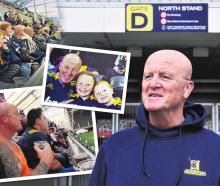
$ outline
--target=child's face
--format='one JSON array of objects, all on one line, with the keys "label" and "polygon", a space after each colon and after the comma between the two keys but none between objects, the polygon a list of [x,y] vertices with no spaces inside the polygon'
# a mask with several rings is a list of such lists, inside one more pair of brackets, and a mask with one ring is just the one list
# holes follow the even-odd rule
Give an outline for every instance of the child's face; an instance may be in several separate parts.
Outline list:
[{"label": "child's face", "polygon": [[96,86],[95,86],[94,90],[94,94],[98,102],[103,104],[107,104],[111,101],[113,97],[112,96],[113,93],[111,88],[106,84],[105,83],[101,83],[99,84]]},{"label": "child's face", "polygon": [[76,83],[76,89],[77,93],[81,96],[80,97],[86,98],[89,97],[93,89],[94,83],[94,81],[92,77],[88,75],[84,74],[83,74],[79,76]]}]

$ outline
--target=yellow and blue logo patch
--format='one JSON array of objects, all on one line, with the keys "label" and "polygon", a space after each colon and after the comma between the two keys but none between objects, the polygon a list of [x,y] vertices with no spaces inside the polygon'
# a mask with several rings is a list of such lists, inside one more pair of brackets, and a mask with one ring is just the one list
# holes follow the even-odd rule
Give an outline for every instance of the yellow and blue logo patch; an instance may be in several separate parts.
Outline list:
[{"label": "yellow and blue logo patch", "polygon": [[190,169],[186,169],[184,170],[184,174],[192,175],[197,176],[206,176],[206,172],[202,171],[200,171],[200,160],[190,160]]}]

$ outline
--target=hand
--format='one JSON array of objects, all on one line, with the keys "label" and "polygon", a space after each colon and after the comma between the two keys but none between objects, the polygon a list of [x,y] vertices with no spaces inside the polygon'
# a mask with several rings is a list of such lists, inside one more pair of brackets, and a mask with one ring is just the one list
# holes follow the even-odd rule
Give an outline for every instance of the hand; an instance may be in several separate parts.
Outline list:
[{"label": "hand", "polygon": [[114,66],[113,70],[118,73],[120,73],[120,71],[117,66]]},{"label": "hand", "polygon": [[44,149],[40,149],[37,145],[33,145],[35,146],[33,147],[37,154],[39,159],[41,160],[39,161],[43,161],[46,165],[47,164],[48,167],[50,167],[54,159],[54,154],[52,150],[51,149],[50,145],[47,142]]}]

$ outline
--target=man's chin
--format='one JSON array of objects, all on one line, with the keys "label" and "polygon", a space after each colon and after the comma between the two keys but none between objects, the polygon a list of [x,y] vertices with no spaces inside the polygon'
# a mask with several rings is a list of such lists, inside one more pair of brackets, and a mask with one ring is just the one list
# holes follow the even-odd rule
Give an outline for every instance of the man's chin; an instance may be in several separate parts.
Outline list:
[{"label": "man's chin", "polygon": [[18,128],[17,128],[16,132],[18,132],[22,130],[24,128],[20,127]]},{"label": "man's chin", "polygon": [[149,112],[153,112],[160,111],[161,110],[161,106],[157,105],[151,105],[148,104],[144,105],[146,110]]},{"label": "man's chin", "polygon": [[71,82],[73,80],[71,79],[61,79],[61,81],[63,84],[67,84]]}]

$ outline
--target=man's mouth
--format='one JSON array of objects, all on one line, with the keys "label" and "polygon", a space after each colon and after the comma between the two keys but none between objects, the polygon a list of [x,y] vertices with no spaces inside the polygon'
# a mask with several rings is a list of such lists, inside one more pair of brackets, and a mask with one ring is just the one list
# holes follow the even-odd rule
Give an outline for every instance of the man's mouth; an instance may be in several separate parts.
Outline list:
[{"label": "man's mouth", "polygon": [[160,94],[155,93],[151,93],[147,96],[150,97],[162,97],[162,95]]},{"label": "man's mouth", "polygon": [[69,75],[65,75],[64,73],[63,77],[66,79],[70,79],[70,76]]}]

